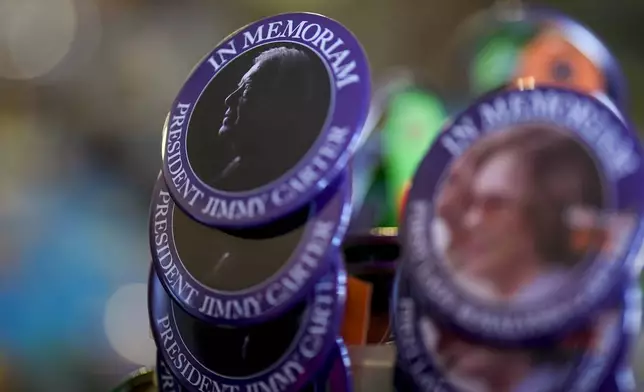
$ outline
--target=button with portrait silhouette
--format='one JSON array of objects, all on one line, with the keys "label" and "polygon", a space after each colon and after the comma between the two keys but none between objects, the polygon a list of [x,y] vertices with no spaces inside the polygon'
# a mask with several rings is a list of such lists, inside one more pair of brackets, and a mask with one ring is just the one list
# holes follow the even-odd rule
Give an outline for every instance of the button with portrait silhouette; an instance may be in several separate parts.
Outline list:
[{"label": "button with portrait silhouette", "polygon": [[281,391],[297,391],[312,381],[324,367],[335,348],[343,311],[346,277],[346,273],[339,268],[340,263],[336,262],[334,268],[318,281],[312,290],[301,302],[278,317],[258,325],[236,327],[207,323],[185,312],[165,291],[154,269],[151,269],[149,298],[150,318],[153,336],[163,360],[172,375],[189,390],[234,390],[255,391],[275,389],[278,384]]},{"label": "button with portrait silhouette", "polygon": [[370,76],[366,56],[359,42],[344,26],[321,15],[304,13],[291,13],[266,18],[244,27],[226,38],[196,66],[174,101],[169,117],[163,164],[164,177],[175,200],[191,217],[208,225],[230,228],[264,224],[303,207],[323,191],[345,168],[356,147],[368,111],[370,96]]},{"label": "button with portrait silhouette", "polygon": [[513,343],[536,341],[585,324],[589,315],[623,288],[625,272],[637,265],[634,256],[642,243],[641,224],[644,208],[644,167],[641,162],[642,148],[634,131],[610,108],[594,97],[570,89],[538,86],[532,89],[502,91],[487,95],[454,118],[425,156],[413,180],[402,229],[405,253],[412,270],[412,284],[417,287],[423,306],[451,321],[461,332],[490,341]]},{"label": "button with portrait silhouette", "polygon": [[204,320],[221,324],[244,325],[259,323],[285,312],[309,293],[316,281],[327,272],[336,258],[340,242],[348,224],[347,216],[350,210],[350,184],[341,177],[304,209],[265,226],[236,230],[223,230],[204,225],[192,219],[175,204],[163,180],[158,177],[150,214],[150,240],[153,262],[165,288],[189,313]]},{"label": "button with portrait silhouette", "polygon": [[409,270],[402,269],[396,279],[394,294],[394,317],[395,333],[401,367],[408,373],[417,390],[430,391],[439,390],[449,392],[535,392],[605,391],[598,389],[602,382],[613,375],[625,360],[628,347],[634,344],[637,334],[624,334],[634,318],[641,318],[641,294],[638,285],[631,285],[618,303],[614,302],[601,311],[584,327],[561,336],[558,340],[524,347],[498,346],[457,333],[452,327],[421,308],[415,298],[409,279]]}]

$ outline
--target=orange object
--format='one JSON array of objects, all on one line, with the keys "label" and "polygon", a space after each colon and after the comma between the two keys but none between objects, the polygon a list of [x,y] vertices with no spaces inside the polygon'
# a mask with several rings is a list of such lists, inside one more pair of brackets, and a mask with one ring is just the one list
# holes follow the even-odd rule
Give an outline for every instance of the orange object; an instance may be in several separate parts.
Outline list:
[{"label": "orange object", "polygon": [[372,292],[372,285],[369,283],[356,278],[349,275],[347,285],[347,296],[344,319],[341,334],[346,345],[366,345],[370,320]]},{"label": "orange object", "polygon": [[399,200],[398,218],[399,222],[404,216],[404,212],[408,197],[410,189],[411,189],[411,181],[407,181],[401,192],[400,201]]},{"label": "orange object", "polygon": [[516,78],[533,78],[536,85],[550,85],[570,88],[585,93],[593,93],[599,91],[605,91],[605,79],[602,70],[574,45],[567,40],[556,28],[547,28],[526,45],[519,58],[517,69]]}]

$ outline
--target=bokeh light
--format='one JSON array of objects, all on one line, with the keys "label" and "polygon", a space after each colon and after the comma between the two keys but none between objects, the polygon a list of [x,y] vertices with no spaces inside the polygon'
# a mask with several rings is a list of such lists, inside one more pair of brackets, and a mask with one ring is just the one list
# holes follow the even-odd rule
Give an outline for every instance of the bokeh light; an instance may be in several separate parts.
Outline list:
[{"label": "bokeh light", "polygon": [[46,75],[60,63],[70,51],[77,32],[78,19],[76,9],[73,0],[22,0],[20,1],[4,1],[0,7],[0,41],[2,45],[0,51],[5,53],[7,59],[0,69],[1,76],[13,79],[31,79]]},{"label": "bokeh light", "polygon": [[115,351],[124,358],[138,365],[153,366],[155,362],[156,348],[149,332],[149,322],[147,308],[147,284],[136,283],[122,286],[110,297],[105,308],[104,325],[108,340]]}]

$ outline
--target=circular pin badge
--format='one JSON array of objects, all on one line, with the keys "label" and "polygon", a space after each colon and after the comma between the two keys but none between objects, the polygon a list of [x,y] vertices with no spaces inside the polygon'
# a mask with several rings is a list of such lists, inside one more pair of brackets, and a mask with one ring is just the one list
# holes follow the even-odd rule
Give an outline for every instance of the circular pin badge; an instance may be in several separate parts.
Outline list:
[{"label": "circular pin badge", "polygon": [[329,269],[329,264],[336,253],[347,226],[350,213],[350,194],[347,181],[332,186],[305,210],[267,226],[246,230],[226,231],[204,225],[192,219],[176,206],[161,176],[157,181],[150,216],[150,243],[154,266],[166,290],[189,313],[208,322],[231,325],[244,325],[260,323],[285,312],[307,295],[313,286]]},{"label": "circular pin badge", "polygon": [[188,392],[175,378],[160,354],[157,355],[156,370],[156,380],[158,392]]},{"label": "circular pin badge", "polygon": [[125,381],[114,389],[113,388],[112,392],[156,392],[156,388],[154,384],[154,371],[147,368],[142,368],[129,375]]},{"label": "circular pin badge", "polygon": [[227,391],[241,390],[246,391],[281,390],[286,392],[297,391],[309,383],[325,364],[335,344],[339,331],[346,292],[346,272],[334,268],[318,281],[308,297],[297,306],[278,318],[255,326],[238,328],[210,324],[193,317],[182,309],[165,291],[153,268],[150,277],[149,310],[154,339],[161,354],[175,378],[188,389]]},{"label": "circular pin badge", "polygon": [[641,148],[636,137],[611,110],[594,98],[567,89],[538,87],[532,90],[503,92],[480,100],[456,118],[442,134],[423,160],[414,179],[402,232],[403,255],[412,272],[412,282],[418,290],[418,299],[435,314],[463,333],[488,341],[518,344],[562,334],[579,326],[613,294],[622,290],[625,266],[635,258],[641,242],[640,231],[644,197],[644,171],[641,165]]},{"label": "circular pin badge", "polygon": [[627,295],[618,304],[614,304],[597,313],[597,317],[583,328],[570,334],[554,345],[538,345],[520,348],[500,348],[466,338],[439,322],[419,308],[409,284],[408,271],[403,271],[397,278],[395,293],[395,316],[396,340],[402,365],[410,375],[418,391],[443,391],[447,392],[466,391],[488,392],[497,391],[583,392],[598,391],[597,388],[621,360],[626,343],[623,332],[628,319],[632,316],[631,312],[641,313],[639,299],[636,303],[628,302],[634,298]]},{"label": "circular pin badge", "polygon": [[529,15],[539,27],[537,33],[533,35],[523,48],[519,57],[515,77],[532,77],[539,83],[554,85],[576,89],[586,93],[603,92],[620,107],[624,107],[626,99],[626,89],[623,74],[619,65],[604,43],[584,25],[558,12],[544,9],[534,9]]},{"label": "circular pin badge", "polygon": [[369,108],[370,92],[370,75],[365,54],[357,39],[341,24],[324,16],[308,13],[289,13],[266,18],[244,27],[227,38],[198,64],[178,94],[171,109],[163,166],[164,177],[174,199],[191,217],[207,225],[225,227],[238,227],[264,224],[302,208],[319,194],[342,172],[355,149]]},{"label": "circular pin badge", "polygon": [[459,65],[469,74],[468,86],[462,86],[469,92],[465,95],[479,95],[517,78],[524,78],[537,85],[552,85],[570,88],[587,93],[604,92],[620,107],[626,107],[626,84],[619,64],[603,42],[586,26],[559,12],[542,8],[528,7],[521,5],[499,5],[477,14],[462,24],[454,44]]}]

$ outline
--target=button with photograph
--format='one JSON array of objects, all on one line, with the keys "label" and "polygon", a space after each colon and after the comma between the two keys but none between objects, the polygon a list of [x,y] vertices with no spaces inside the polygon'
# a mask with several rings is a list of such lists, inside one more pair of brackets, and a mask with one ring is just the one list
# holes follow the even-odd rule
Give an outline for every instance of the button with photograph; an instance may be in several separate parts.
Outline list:
[{"label": "button with photograph", "polygon": [[397,277],[394,294],[395,300],[395,331],[401,365],[410,376],[418,391],[491,392],[583,392],[601,391],[597,388],[621,366],[628,347],[634,343],[633,337],[625,333],[629,318],[641,316],[641,300],[638,286],[631,286],[620,303],[610,306],[598,313],[596,318],[583,328],[569,334],[554,344],[515,348],[490,345],[485,342],[473,340],[456,332],[419,307],[413,296],[413,290],[409,283],[408,271],[401,271]]},{"label": "button with photograph", "polygon": [[644,209],[644,168],[641,163],[642,150],[637,137],[612,110],[593,97],[562,88],[537,87],[530,90],[509,90],[486,96],[458,116],[427,153],[413,181],[402,229],[402,242],[412,274],[412,283],[419,290],[419,301],[462,332],[484,340],[518,344],[538,340],[577,328],[608,299],[623,290],[625,271],[633,268],[642,238],[641,220]]},{"label": "button with photograph", "polygon": [[339,245],[347,228],[350,208],[349,183],[343,175],[304,210],[268,225],[243,230],[224,230],[204,225],[190,218],[173,200],[162,178],[157,179],[150,215],[150,243],[153,263],[162,283],[172,297],[189,313],[208,322],[231,325],[246,325],[260,323],[284,313],[310,293],[313,286],[330,268],[329,264],[339,252]]}]

